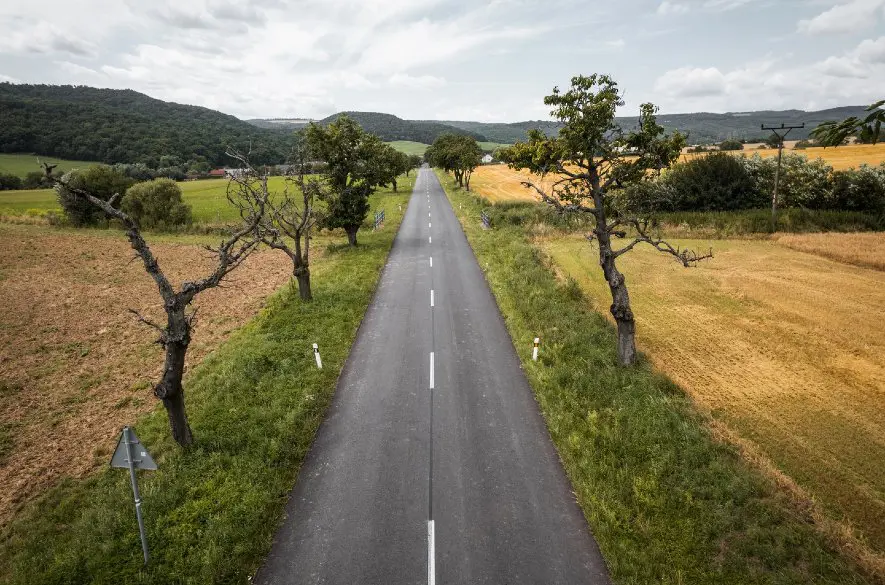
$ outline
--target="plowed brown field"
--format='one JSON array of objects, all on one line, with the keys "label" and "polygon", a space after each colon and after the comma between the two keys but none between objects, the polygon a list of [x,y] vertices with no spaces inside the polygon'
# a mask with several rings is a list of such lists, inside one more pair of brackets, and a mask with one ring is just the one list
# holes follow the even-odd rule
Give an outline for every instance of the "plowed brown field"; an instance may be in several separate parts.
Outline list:
[{"label": "plowed brown field", "polygon": [[[119,231],[64,231],[38,226],[0,224],[0,438],[6,441],[0,455],[0,524],[7,520],[18,506],[62,476],[80,476],[108,463],[108,449],[122,425],[133,422],[138,415],[157,406],[150,387],[162,368],[162,348],[155,344],[156,332],[138,323],[126,309],[134,308],[162,323],[162,310],[157,289]],[[283,254],[262,250],[234,272],[225,288],[207,291],[197,298],[198,319],[188,357],[188,365],[196,364],[236,328],[257,313],[267,296],[288,280],[292,264]],[[170,238],[151,246],[167,275],[176,282],[208,272],[212,260],[193,238],[182,244]]]},{"label": "plowed brown field", "polygon": [[[685,388],[696,401],[743,438],[754,442],[777,466],[814,496],[832,516],[855,526],[881,554],[885,546],[885,378],[885,272],[831,260],[856,245],[857,234],[802,236],[782,241],[754,241],[678,242],[705,249],[712,244],[716,257],[691,270],[648,248],[638,247],[619,261],[627,279],[637,319],[638,342],[655,366]],[[600,312],[608,316],[609,293],[598,266],[598,252],[579,235],[538,240],[560,271],[576,279]],[[880,251],[877,259],[863,261],[882,264],[885,234],[863,234],[864,244]],[[808,248],[813,255],[786,247]]]}]

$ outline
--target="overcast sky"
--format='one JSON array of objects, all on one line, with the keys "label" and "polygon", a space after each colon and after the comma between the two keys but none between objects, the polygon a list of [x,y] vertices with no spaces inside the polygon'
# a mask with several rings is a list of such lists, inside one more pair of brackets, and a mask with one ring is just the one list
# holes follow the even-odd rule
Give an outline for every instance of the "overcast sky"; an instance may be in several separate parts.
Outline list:
[{"label": "overcast sky", "polygon": [[824,107],[866,104],[885,97],[885,0],[442,0],[23,0],[1,2],[0,11],[0,81],[65,84],[134,89],[160,99],[205,106],[241,117],[322,117],[341,110],[381,111],[412,119],[458,119],[505,122],[549,117],[542,101],[554,85],[567,86],[571,75],[605,72],[616,78],[628,99],[622,115],[635,115],[639,103],[652,100],[666,113]]}]

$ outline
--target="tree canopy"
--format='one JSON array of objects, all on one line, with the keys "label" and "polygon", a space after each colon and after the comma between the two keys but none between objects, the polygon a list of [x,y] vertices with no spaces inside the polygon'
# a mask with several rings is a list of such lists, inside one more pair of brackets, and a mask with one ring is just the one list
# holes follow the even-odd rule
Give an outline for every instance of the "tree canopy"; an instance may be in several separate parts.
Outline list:
[{"label": "tree canopy", "polygon": [[883,124],[885,124],[885,100],[881,100],[866,107],[867,116],[860,118],[852,116],[845,119],[840,122],[834,121],[823,122],[810,133],[822,146],[838,146],[844,144],[848,136],[856,136],[860,143],[875,144],[879,141]]},{"label": "tree canopy", "polygon": [[425,151],[425,158],[431,165],[442,169],[453,174],[459,186],[468,190],[471,175],[474,169],[480,165],[483,153],[477,142],[472,138],[467,136],[450,134],[443,134]]}]

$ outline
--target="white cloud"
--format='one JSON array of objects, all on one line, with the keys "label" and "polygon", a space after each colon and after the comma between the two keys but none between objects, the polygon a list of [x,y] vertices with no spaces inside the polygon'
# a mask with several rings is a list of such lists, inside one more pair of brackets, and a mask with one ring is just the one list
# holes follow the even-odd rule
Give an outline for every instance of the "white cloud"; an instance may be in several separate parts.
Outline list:
[{"label": "white cloud", "polygon": [[662,15],[687,13],[689,10],[689,5],[684,3],[675,2],[671,2],[667,0],[663,0],[659,5],[657,10],[657,14]]},{"label": "white cloud", "polygon": [[403,87],[411,89],[432,89],[444,86],[446,83],[445,79],[430,75],[414,76],[399,73],[393,75],[389,78],[389,82],[392,86]]},{"label": "white cloud", "polygon": [[77,56],[91,56],[95,54],[96,49],[95,45],[47,21],[38,21],[4,34],[0,39],[0,49],[12,53],[65,53]]},{"label": "white cloud", "polygon": [[17,79],[6,75],[0,74],[0,82],[16,83],[20,83],[20,80]]},{"label": "white cloud", "polygon": [[676,98],[685,97],[715,96],[725,93],[727,84],[725,75],[720,72],[718,68],[712,67],[703,69],[686,67],[668,71],[658,78],[654,87],[655,93],[662,93]]},{"label": "white cloud", "polygon": [[876,26],[879,19],[880,9],[885,10],[885,0],[851,0],[844,4],[838,4],[810,19],[801,20],[798,25],[798,31],[812,35],[822,34],[855,33]]}]

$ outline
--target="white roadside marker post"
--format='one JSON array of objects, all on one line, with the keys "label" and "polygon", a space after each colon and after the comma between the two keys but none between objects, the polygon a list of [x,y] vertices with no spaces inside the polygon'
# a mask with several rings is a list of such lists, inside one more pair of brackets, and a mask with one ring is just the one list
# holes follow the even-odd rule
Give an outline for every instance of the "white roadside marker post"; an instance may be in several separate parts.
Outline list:
[{"label": "white roadside marker post", "polygon": [[533,361],[537,361],[538,357],[539,345],[540,337],[535,337],[534,340],[533,346],[532,357]]},{"label": "white roadside marker post", "polygon": [[320,354],[318,349],[318,345],[317,343],[313,343],[313,348],[316,362],[318,369],[322,369],[322,363]]}]

